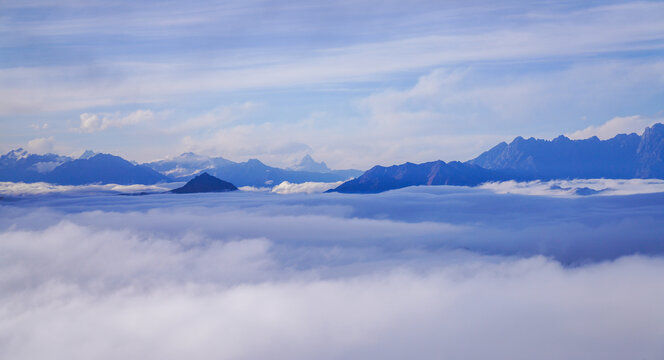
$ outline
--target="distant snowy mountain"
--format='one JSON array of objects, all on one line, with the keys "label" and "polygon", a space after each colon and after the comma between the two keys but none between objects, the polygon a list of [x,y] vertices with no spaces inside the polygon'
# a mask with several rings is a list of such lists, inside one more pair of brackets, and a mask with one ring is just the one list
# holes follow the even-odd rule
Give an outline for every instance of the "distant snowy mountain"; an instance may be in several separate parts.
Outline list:
[{"label": "distant snowy mountain", "polygon": [[[210,157],[189,153],[184,153],[176,157],[152,162],[140,165],[109,154],[99,154],[87,149],[78,159],[73,160],[69,157],[52,154],[39,155],[31,154],[22,149],[16,149],[0,157],[0,181],[45,182],[64,185],[79,185],[95,183],[106,184],[110,183],[123,184],[152,184],[169,181],[187,181],[200,174],[206,172],[230,181],[239,186],[270,187],[286,181],[293,183],[316,182],[336,182],[346,180],[362,172],[355,170],[331,170],[324,165],[325,172],[292,170],[267,166],[256,159],[238,163],[219,157]],[[308,157],[311,163],[321,164]]]},{"label": "distant snowy mountain", "polygon": [[207,170],[211,170],[232,164],[235,162],[219,157],[209,157],[188,152],[175,157],[143,164],[164,175],[180,180],[185,180]]},{"label": "distant snowy mountain", "polygon": [[343,179],[340,180],[345,180],[359,176],[364,172],[362,171],[353,169],[339,170],[333,170],[329,168],[325,162],[317,162],[308,154],[306,154],[299,163],[295,165],[290,168],[291,170],[312,172],[327,173],[332,173],[338,175]]},{"label": "distant snowy mountain", "polygon": [[98,154],[91,150],[86,150],[77,158],[80,159],[88,159]]},{"label": "distant snowy mountain", "polygon": [[11,151],[4,155],[0,156],[0,181],[11,181],[16,182],[20,181],[27,182],[31,182],[44,181],[45,174],[51,171],[60,165],[71,160],[70,157],[53,154],[44,154],[42,155],[32,154],[21,148]]},{"label": "distant snowy mountain", "polygon": [[316,182],[335,182],[349,179],[339,174],[290,170],[273,167],[264,164],[257,159],[251,159],[245,162],[232,164],[208,171],[218,177],[227,180],[238,186],[270,187],[279,184],[284,181],[293,183]]},{"label": "distant snowy mountain", "polygon": [[245,162],[238,163],[219,157],[210,157],[189,153],[184,153],[177,157],[143,164],[155,170],[178,181],[186,181],[198,174],[205,172],[229,181],[238,186],[268,187],[287,181],[292,183],[315,182],[334,182],[347,180],[363,172],[356,170],[331,170],[323,162],[319,163],[307,155],[297,166],[301,171],[294,168],[285,169],[268,166],[256,159],[251,159]]},{"label": "distant snowy mountain", "polygon": [[308,154],[306,154],[299,163],[289,169],[299,171],[320,172],[330,172],[331,170],[326,164],[325,162],[317,162]]}]

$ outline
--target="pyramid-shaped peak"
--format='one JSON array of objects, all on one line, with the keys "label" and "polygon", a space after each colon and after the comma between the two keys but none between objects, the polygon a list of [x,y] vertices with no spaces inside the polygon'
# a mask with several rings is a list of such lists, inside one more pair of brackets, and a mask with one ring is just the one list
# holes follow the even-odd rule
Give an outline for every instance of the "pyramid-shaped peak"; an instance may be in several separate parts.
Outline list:
[{"label": "pyramid-shaped peak", "polygon": [[97,154],[94,151],[87,149],[79,156],[79,159],[87,159],[91,158]]},{"label": "pyramid-shaped peak", "polygon": [[215,192],[224,192],[237,190],[237,187],[230,183],[213,176],[205,172],[204,172],[191,180],[181,187],[173,190],[170,192],[177,193],[192,193]]}]

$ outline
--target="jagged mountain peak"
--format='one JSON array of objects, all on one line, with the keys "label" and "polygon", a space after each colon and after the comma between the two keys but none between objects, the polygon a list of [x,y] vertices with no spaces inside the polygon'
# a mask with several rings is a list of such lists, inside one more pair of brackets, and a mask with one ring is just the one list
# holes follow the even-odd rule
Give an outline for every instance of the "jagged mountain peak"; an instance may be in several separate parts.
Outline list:
[{"label": "jagged mountain peak", "polygon": [[324,161],[318,162],[313,159],[310,154],[306,154],[300,161],[300,162],[295,165],[291,167],[291,169],[300,171],[321,172],[328,172],[332,171],[327,165]]},{"label": "jagged mountain peak", "polygon": [[28,157],[30,154],[28,151],[22,148],[18,148],[10,151],[5,155],[4,156],[9,159],[14,159],[16,160]]}]

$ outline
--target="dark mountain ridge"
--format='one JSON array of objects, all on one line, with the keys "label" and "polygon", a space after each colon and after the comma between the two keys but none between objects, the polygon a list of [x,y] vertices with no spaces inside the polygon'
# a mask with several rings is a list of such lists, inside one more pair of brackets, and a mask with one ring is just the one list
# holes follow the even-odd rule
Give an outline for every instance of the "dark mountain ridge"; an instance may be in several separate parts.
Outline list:
[{"label": "dark mountain ridge", "polygon": [[359,177],[346,182],[329,192],[358,193],[377,193],[393,189],[416,185],[457,185],[474,186],[496,178],[496,172],[485,169],[475,165],[463,163],[455,161],[447,163],[439,160],[420,164],[406,163],[389,167],[375,166]]},{"label": "dark mountain ridge", "polygon": [[503,142],[468,162],[491,170],[509,170],[538,179],[583,178],[629,178],[664,177],[664,170],[662,156],[664,144],[664,125],[656,124],[645,130],[642,136],[635,134],[620,134],[608,140],[601,140],[596,137],[580,140],[572,140],[562,135],[550,141],[538,139],[517,137],[509,144]]},{"label": "dark mountain ridge", "polygon": [[502,142],[474,159],[464,163],[456,162],[445,163],[440,161],[417,164],[408,163],[388,167],[376,166],[357,178],[347,182],[329,191],[349,193],[373,193],[415,185],[452,185],[475,186],[487,181],[572,179],[593,178],[615,178],[619,179],[640,178],[664,178],[664,125],[658,123],[645,129],[644,133],[640,136],[636,134],[620,134],[608,140],[601,140],[596,137],[580,140],[572,140],[562,135],[552,140],[517,137],[509,144]]},{"label": "dark mountain ridge", "polygon": [[128,161],[120,157],[108,154],[98,154],[86,159],[78,159],[66,162],[45,174],[43,181],[63,185],[81,185],[98,183],[103,184],[118,184],[122,185],[141,184],[152,184],[169,181],[169,178],[145,166],[139,165],[135,165]]}]

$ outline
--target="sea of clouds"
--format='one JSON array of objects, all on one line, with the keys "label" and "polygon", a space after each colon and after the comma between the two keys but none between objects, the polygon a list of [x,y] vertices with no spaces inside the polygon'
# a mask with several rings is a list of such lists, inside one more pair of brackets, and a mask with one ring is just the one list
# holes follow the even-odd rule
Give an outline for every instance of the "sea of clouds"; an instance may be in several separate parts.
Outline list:
[{"label": "sea of clouds", "polygon": [[206,194],[125,196],[109,193],[80,196],[9,196],[0,200],[0,359],[54,358],[59,359],[262,359],[266,358],[315,359],[417,358],[510,359],[661,359],[664,355],[664,256],[664,193],[621,195],[566,196],[513,193],[501,189],[450,187],[415,187],[371,195],[319,194],[279,194],[272,192],[241,192]]}]

